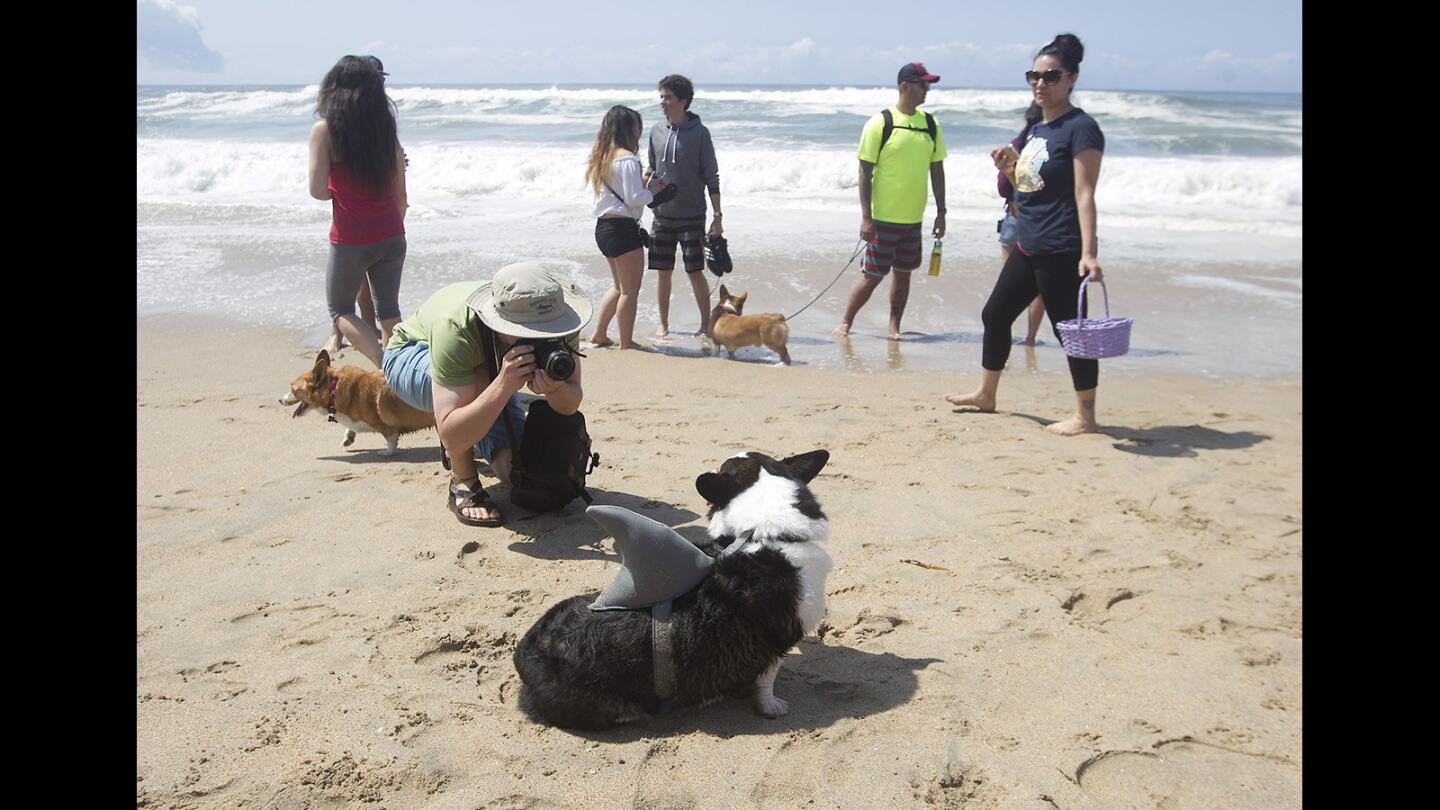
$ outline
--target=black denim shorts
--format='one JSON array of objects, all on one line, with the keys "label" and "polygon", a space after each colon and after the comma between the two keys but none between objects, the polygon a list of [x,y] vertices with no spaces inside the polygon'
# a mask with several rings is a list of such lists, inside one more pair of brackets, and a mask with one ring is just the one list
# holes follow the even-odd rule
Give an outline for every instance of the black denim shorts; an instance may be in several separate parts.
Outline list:
[{"label": "black denim shorts", "polygon": [[626,217],[602,217],[597,219],[595,234],[596,243],[603,255],[609,258],[615,258],[644,246],[642,231],[637,220]]}]

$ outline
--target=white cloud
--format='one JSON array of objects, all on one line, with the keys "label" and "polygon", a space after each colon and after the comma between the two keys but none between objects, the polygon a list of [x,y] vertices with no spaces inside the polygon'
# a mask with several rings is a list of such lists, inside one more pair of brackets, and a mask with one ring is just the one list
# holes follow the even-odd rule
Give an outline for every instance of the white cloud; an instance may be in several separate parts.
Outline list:
[{"label": "white cloud", "polygon": [[807,36],[791,44],[787,49],[791,54],[798,55],[807,55],[816,51],[816,44],[813,39]]},{"label": "white cloud", "polygon": [[1299,58],[1297,54],[1288,52],[1280,52],[1261,57],[1239,57],[1228,51],[1216,49],[1209,52],[1197,60],[1196,67],[1203,72],[1219,72],[1227,74],[1237,70],[1273,76],[1298,68]]},{"label": "white cloud", "polygon": [[192,6],[182,6],[172,0],[137,0],[137,56],[153,68],[200,72],[221,72],[224,58],[205,44],[202,37],[198,10]]}]

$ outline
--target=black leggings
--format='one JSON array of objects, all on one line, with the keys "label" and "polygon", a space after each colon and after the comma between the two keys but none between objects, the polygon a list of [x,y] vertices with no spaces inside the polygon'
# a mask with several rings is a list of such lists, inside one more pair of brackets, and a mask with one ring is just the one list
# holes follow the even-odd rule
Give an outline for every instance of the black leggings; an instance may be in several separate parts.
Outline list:
[{"label": "black leggings", "polygon": [[[1077,272],[1080,253],[1072,252],[1038,255],[1026,255],[1017,248],[1012,249],[982,312],[984,328],[982,367],[992,371],[1003,371],[1012,347],[1011,326],[1038,293],[1041,297],[1057,339],[1059,334],[1056,323],[1076,318],[1076,303],[1082,278]],[[1096,388],[1098,383],[1098,360],[1067,357],[1074,387],[1078,391]]]}]

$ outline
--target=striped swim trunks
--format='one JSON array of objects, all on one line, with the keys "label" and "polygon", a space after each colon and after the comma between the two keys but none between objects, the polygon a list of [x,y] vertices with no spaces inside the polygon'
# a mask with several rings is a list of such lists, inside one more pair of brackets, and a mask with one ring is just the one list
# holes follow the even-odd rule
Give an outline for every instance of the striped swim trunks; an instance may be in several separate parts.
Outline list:
[{"label": "striped swim trunks", "polygon": [[919,267],[921,262],[921,223],[899,224],[876,221],[876,240],[867,244],[861,267],[863,274],[882,279],[892,268],[897,272],[910,272]]},{"label": "striped swim trunks", "polygon": [[648,258],[648,267],[653,270],[669,271],[674,269],[677,242],[679,243],[684,267],[687,273],[701,272],[704,268],[704,256],[703,241],[705,234],[703,219],[690,223],[654,222],[652,232],[653,241]]}]

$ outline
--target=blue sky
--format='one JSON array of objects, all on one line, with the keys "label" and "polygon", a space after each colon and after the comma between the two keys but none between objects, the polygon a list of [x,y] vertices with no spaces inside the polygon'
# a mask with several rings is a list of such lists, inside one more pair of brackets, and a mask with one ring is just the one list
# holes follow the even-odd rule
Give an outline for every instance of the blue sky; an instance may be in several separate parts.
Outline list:
[{"label": "blue sky", "polygon": [[954,0],[903,5],[883,1],[767,2],[732,0],[614,4],[602,0],[529,2],[352,0],[137,0],[137,84],[314,84],[345,53],[373,53],[384,60],[392,84],[648,83],[671,71],[687,74],[697,85],[754,83],[889,85],[903,62],[922,60],[947,86],[1018,87],[1036,49],[1060,31],[1076,33],[1086,46],[1081,83],[1096,89],[1300,92],[1301,6],[1299,0],[1208,0],[1199,3],[1156,0],[985,2]]}]

